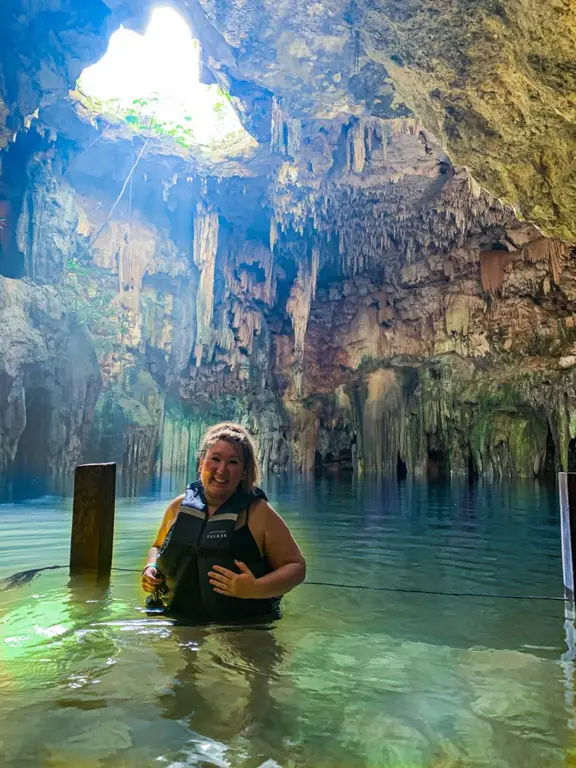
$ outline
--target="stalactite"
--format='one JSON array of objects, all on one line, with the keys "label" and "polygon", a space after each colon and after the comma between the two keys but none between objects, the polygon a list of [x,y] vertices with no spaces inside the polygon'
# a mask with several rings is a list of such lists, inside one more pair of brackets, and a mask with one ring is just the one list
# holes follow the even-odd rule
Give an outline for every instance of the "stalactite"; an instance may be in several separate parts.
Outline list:
[{"label": "stalactite", "polygon": [[393,118],[386,121],[389,125],[392,132],[410,135],[417,135],[424,130],[424,127],[418,118],[410,117],[406,117],[404,118]]},{"label": "stalactite", "polygon": [[292,286],[289,298],[286,305],[287,312],[291,319],[294,333],[294,353],[296,364],[295,378],[297,395],[301,394],[302,389],[304,366],[304,357],[306,334],[312,301],[316,294],[316,288],[319,265],[319,247],[313,246],[310,260],[298,262],[298,270],[296,278]]},{"label": "stalactite", "polygon": [[311,299],[314,299],[316,295],[317,284],[317,280],[319,268],[320,253],[318,247],[314,246],[312,250],[311,279],[310,277],[312,292]]},{"label": "stalactite", "polygon": [[273,98],[271,117],[271,152],[294,158],[298,157],[300,149],[301,137],[301,120],[298,118],[290,118],[282,109],[276,97]]},{"label": "stalactite", "polygon": [[284,120],[283,113],[275,96],[274,95],[272,100],[271,121],[271,152],[284,154],[283,148],[284,144]]},{"label": "stalactite", "polygon": [[260,282],[252,286],[249,292],[252,295],[261,299],[269,306],[273,305],[275,297],[275,284],[273,279],[274,269],[274,257],[272,252],[267,248],[263,246],[253,246],[247,253],[245,257],[245,263],[250,264],[255,264],[261,268],[264,272],[265,278],[264,285]]},{"label": "stalactite", "polygon": [[563,266],[561,258],[560,248],[555,248],[551,248],[549,253],[550,261],[550,267],[554,283],[558,286],[560,284],[561,274]]},{"label": "stalactite", "polygon": [[170,404],[166,409],[163,420],[160,449],[157,461],[157,469],[159,475],[175,472],[184,473],[186,477],[193,477],[196,470],[196,456],[200,443],[202,435],[210,422],[209,417],[193,414],[179,404]]},{"label": "stalactite", "polygon": [[241,349],[246,351],[248,354],[252,354],[253,348],[253,342],[255,334],[260,332],[262,325],[262,315],[258,312],[247,308],[238,302],[234,307],[233,314],[233,327],[237,329],[236,340]]},{"label": "stalactite", "polygon": [[365,138],[366,152],[368,156],[372,151],[374,133],[375,127],[373,122],[368,122],[365,127]]},{"label": "stalactite", "polygon": [[201,364],[204,347],[210,343],[214,300],[214,280],[216,259],[218,247],[219,220],[217,212],[207,212],[203,206],[199,203],[194,221],[194,235],[193,256],[194,262],[200,271],[200,279],[196,301],[197,330],[196,335],[195,358],[197,367]]},{"label": "stalactite", "polygon": [[[366,269],[377,268],[400,254],[408,264],[415,262],[424,254],[466,247],[471,231],[478,233],[494,226],[506,226],[514,220],[513,208],[504,205],[471,181],[467,172],[449,168],[426,181],[426,186],[405,184],[401,172],[384,171],[386,184],[368,187],[354,182],[352,178],[327,184],[318,189],[302,186],[291,165],[279,173],[272,199],[277,221],[285,232],[292,229],[297,233],[309,232],[311,223],[316,233],[338,238],[338,266],[345,274],[354,275]],[[349,126],[343,150],[347,154],[343,165],[351,172],[374,173],[370,151],[375,136],[382,138],[383,147],[398,131],[418,138],[420,125],[416,119],[386,120],[364,117]]]},{"label": "stalactite", "polygon": [[404,404],[401,385],[395,372],[391,370],[379,370],[368,375],[368,396],[363,408],[362,419],[362,441],[364,469],[379,474],[392,475],[396,472],[398,459],[402,443],[402,436]]},{"label": "stalactite", "polygon": [[524,249],[524,255],[527,260],[534,263],[548,260],[553,281],[556,285],[560,285],[561,275],[564,267],[564,263],[569,253],[570,248],[567,244],[557,240],[541,237],[526,245]]},{"label": "stalactite", "polygon": [[448,299],[446,309],[445,320],[446,330],[448,334],[454,334],[464,336],[468,336],[471,319],[475,312],[482,312],[486,311],[486,302],[482,299],[476,296],[472,296],[457,294],[452,294]]},{"label": "stalactite", "polygon": [[143,277],[150,265],[156,248],[156,240],[152,231],[137,225],[133,225],[130,232],[130,237],[127,237],[127,224],[110,229],[111,233],[116,234],[116,238],[111,238],[111,242],[118,259],[118,271],[120,290],[120,296],[123,303],[136,311],[139,306],[139,300]]},{"label": "stalactite", "polygon": [[270,233],[269,237],[270,245],[270,250],[273,254],[276,243],[278,240],[278,228],[276,218],[275,216],[272,216],[270,220]]},{"label": "stalactite", "polygon": [[162,182],[163,193],[162,195],[164,203],[168,201],[169,195],[171,188],[177,184],[178,180],[178,174],[176,173],[168,180]]},{"label": "stalactite", "polygon": [[505,278],[504,268],[510,260],[510,255],[507,251],[497,250],[480,252],[480,262],[481,282],[483,290],[490,295],[493,296],[500,290]]},{"label": "stalactite", "polygon": [[382,147],[382,155],[384,160],[387,160],[388,150],[388,146],[392,132],[389,121],[383,118],[376,118],[376,122],[374,124],[374,131],[379,133]]},{"label": "stalactite", "polygon": [[349,145],[349,149],[347,150],[348,168],[359,175],[364,169],[366,161],[365,125],[363,119],[359,119],[354,122],[349,131],[347,136]]},{"label": "stalactite", "polygon": [[265,301],[270,307],[273,305],[275,296],[275,284],[273,279],[274,271],[274,255],[272,250],[266,251],[265,252],[264,260],[260,262],[264,269],[265,275]]},{"label": "stalactite", "polygon": [[297,118],[291,118],[287,120],[287,152],[291,157],[296,158],[298,157],[300,151],[301,137],[301,121]]},{"label": "stalactite", "polygon": [[147,428],[139,428],[131,425],[126,428],[124,444],[124,452],[122,464],[122,472],[124,477],[132,480],[136,484],[141,477],[150,475],[154,465],[154,455],[158,445],[159,431],[159,426]]}]

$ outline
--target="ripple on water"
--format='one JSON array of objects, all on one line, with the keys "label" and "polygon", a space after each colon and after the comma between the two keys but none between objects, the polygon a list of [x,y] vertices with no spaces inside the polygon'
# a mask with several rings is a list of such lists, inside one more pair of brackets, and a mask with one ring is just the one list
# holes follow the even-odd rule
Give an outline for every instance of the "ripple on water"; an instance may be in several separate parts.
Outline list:
[{"label": "ripple on water", "polygon": [[[110,587],[69,579],[65,570],[44,573],[33,583],[0,594],[0,750],[5,768],[113,768],[139,766],[219,766],[229,768],[485,768],[552,768],[563,764],[574,714],[567,705],[569,666],[561,664],[564,640],[562,605],[302,586],[285,599],[285,619],[270,627],[176,627],[168,620],[143,614],[138,573],[114,572]],[[448,591],[561,594],[557,512],[553,495],[523,487],[476,487],[312,482],[280,479],[269,482],[269,494],[294,530],[308,557],[310,579],[405,589]],[[10,545],[0,576],[43,564],[46,551],[55,562],[66,562],[70,507],[53,499],[0,508],[0,520]],[[115,557],[116,566],[138,569],[161,515],[166,499],[119,500]],[[25,536],[26,525],[33,515],[36,536]]]}]

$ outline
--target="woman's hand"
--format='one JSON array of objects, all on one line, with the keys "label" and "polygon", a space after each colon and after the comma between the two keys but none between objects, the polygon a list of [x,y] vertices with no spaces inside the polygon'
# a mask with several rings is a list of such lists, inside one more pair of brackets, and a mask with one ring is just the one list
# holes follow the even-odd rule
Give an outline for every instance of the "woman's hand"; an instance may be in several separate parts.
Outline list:
[{"label": "woman's hand", "polygon": [[153,564],[145,567],[142,574],[142,578],[141,582],[143,590],[148,593],[152,593],[156,591],[161,584],[163,580],[159,577],[159,573]]},{"label": "woman's hand", "polygon": [[213,570],[208,573],[210,584],[214,586],[214,592],[231,597],[242,598],[258,598],[260,595],[257,580],[248,567],[242,562],[235,560],[234,562],[241,571],[239,574],[217,565],[213,566]]}]

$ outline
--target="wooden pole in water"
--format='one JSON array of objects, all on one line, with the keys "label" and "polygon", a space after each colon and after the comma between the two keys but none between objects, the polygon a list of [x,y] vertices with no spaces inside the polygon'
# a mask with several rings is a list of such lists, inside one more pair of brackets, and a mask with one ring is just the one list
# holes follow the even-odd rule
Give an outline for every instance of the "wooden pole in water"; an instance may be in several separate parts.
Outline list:
[{"label": "wooden pole in water", "polygon": [[575,587],[576,579],[575,575],[576,555],[576,473],[559,472],[559,485],[560,507],[562,550],[564,592],[566,600],[573,606],[575,599]]},{"label": "wooden pole in water", "polygon": [[108,576],[111,570],[114,528],[116,463],[104,463],[102,464],[87,464],[77,466],[75,472],[73,514],[70,559],[70,575],[95,570],[99,575]]}]

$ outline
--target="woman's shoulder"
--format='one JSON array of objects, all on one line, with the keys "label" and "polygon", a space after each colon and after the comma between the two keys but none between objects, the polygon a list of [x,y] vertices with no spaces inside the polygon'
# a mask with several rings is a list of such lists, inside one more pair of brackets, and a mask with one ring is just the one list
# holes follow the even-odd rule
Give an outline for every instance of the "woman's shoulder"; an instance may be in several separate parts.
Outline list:
[{"label": "woman's shoulder", "polygon": [[263,497],[259,497],[253,499],[250,504],[250,514],[254,513],[259,514],[266,514],[268,510],[273,510],[267,499]]},{"label": "woman's shoulder", "polygon": [[153,546],[161,547],[168,531],[174,523],[179,511],[181,503],[185,496],[182,494],[171,501],[168,505],[164,514],[160,528]]},{"label": "woman's shoulder", "polygon": [[280,518],[279,515],[267,499],[263,498],[258,498],[251,503],[249,510],[249,516],[251,521],[265,528],[273,521]]},{"label": "woman's shoulder", "polygon": [[174,519],[178,513],[180,509],[181,504],[185,497],[185,494],[181,494],[173,499],[168,505],[165,514],[165,519],[169,518]]}]

